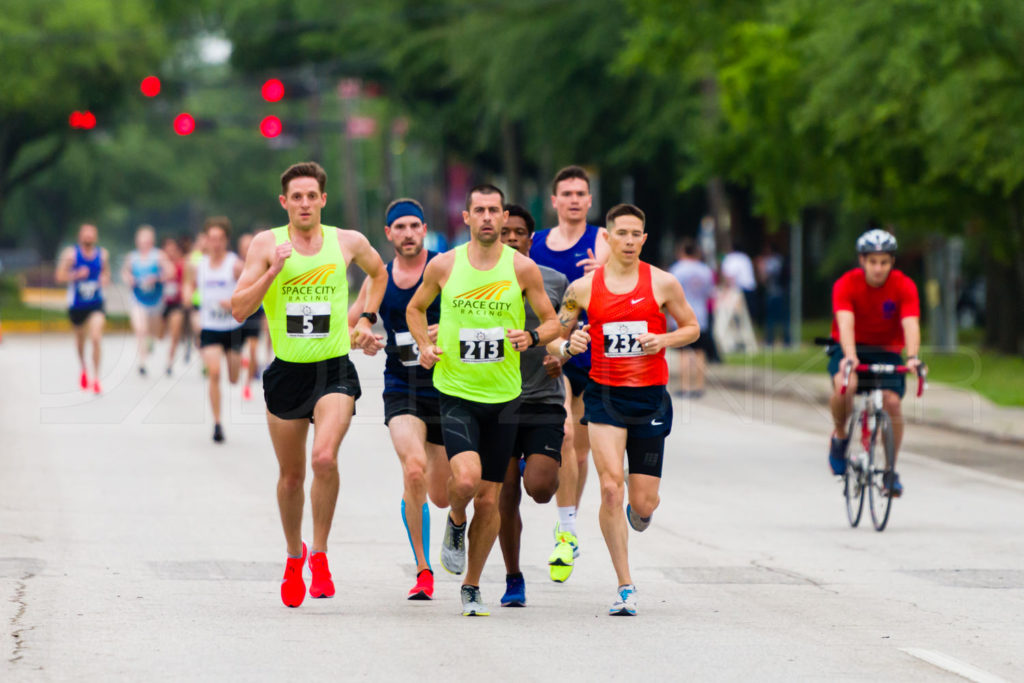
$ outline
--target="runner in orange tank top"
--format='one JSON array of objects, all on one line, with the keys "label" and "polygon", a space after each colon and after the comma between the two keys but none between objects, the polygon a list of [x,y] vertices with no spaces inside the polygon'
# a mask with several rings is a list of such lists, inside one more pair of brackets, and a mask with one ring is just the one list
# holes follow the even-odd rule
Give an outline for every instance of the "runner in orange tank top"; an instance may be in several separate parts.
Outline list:
[{"label": "runner in orange tank top", "polygon": [[[607,239],[611,254],[607,263],[570,284],[558,313],[564,338],[547,346],[550,353],[566,357],[582,353],[589,346],[593,355],[590,380],[583,394],[593,459],[601,481],[600,525],[619,581],[610,615],[636,615],[636,588],[629,573],[627,521],[638,532],[646,529],[658,504],[665,438],[671,430],[672,404],[666,390],[668,374],[664,348],[689,345],[699,337],[699,325],[678,281],[672,274],[638,260],[646,238],[644,213],[634,205],[624,204],[612,208],[606,217]],[[624,513],[624,454],[629,459],[629,501]],[[667,333],[665,311],[676,320],[679,329]],[[575,330],[581,311],[586,311],[590,323]]]}]

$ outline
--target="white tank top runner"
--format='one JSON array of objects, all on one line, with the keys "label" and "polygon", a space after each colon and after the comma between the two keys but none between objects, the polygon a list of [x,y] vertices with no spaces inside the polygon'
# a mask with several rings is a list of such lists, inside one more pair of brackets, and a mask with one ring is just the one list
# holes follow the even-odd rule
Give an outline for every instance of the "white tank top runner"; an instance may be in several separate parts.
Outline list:
[{"label": "white tank top runner", "polygon": [[218,268],[211,268],[209,256],[204,256],[198,264],[197,273],[197,284],[201,293],[200,319],[202,329],[221,331],[234,330],[242,325],[233,318],[230,309],[222,307],[221,302],[230,300],[237,283],[234,274],[234,267],[237,257],[234,253],[228,252]]}]

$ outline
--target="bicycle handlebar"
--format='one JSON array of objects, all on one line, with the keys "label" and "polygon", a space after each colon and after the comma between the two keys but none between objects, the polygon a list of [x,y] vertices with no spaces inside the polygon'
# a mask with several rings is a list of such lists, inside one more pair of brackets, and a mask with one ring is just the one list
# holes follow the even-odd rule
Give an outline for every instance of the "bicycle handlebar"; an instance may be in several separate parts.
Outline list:
[{"label": "bicycle handlebar", "polygon": [[[901,365],[881,363],[867,364],[861,363],[854,368],[852,362],[845,362],[843,368],[843,383],[841,389],[841,395],[846,395],[850,376],[855,369],[858,372],[868,372],[879,375],[890,374],[906,374],[912,370],[906,365]],[[927,367],[923,364],[919,366],[917,373],[918,383],[916,397],[920,398],[926,385]]]}]

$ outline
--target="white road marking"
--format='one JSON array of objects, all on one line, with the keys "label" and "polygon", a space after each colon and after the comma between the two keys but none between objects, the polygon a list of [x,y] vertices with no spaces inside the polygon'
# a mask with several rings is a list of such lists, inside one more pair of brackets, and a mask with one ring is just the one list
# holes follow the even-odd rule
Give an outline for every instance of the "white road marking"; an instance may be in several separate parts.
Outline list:
[{"label": "white road marking", "polygon": [[945,654],[930,650],[918,648],[899,648],[904,652],[939,668],[977,683],[1007,683],[1005,679],[978,668],[972,665]]}]

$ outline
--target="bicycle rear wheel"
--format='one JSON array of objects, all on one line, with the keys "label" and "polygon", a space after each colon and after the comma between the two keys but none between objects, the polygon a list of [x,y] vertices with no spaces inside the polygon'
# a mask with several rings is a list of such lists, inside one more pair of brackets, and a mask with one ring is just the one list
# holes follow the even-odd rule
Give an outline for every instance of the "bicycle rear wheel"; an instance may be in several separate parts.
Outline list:
[{"label": "bicycle rear wheel", "polygon": [[885,411],[881,409],[876,416],[876,424],[872,436],[869,457],[869,477],[868,494],[872,519],[875,529],[880,532],[885,529],[890,513],[892,501],[892,497],[884,486],[884,474],[891,469],[894,458],[894,447],[891,418]]},{"label": "bicycle rear wheel", "polygon": [[863,512],[865,495],[864,474],[860,468],[855,467],[850,456],[852,449],[859,447],[859,441],[855,432],[860,430],[856,412],[851,418],[847,433],[849,438],[844,456],[847,465],[843,478],[847,516],[851,527],[857,527]]}]

